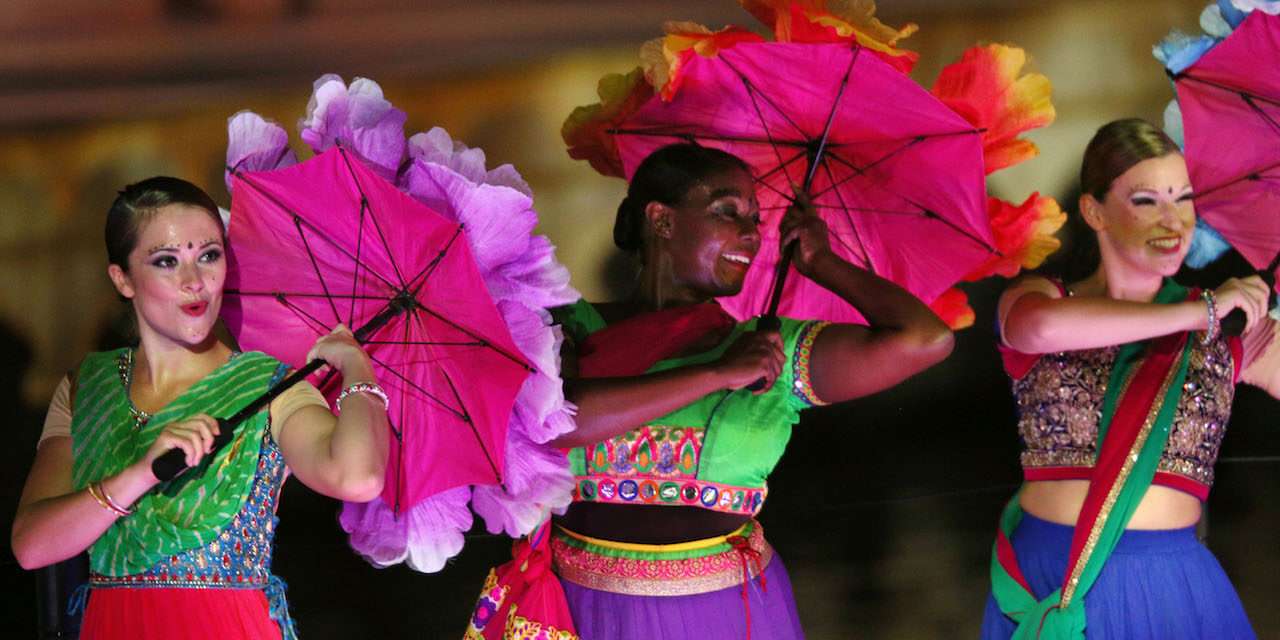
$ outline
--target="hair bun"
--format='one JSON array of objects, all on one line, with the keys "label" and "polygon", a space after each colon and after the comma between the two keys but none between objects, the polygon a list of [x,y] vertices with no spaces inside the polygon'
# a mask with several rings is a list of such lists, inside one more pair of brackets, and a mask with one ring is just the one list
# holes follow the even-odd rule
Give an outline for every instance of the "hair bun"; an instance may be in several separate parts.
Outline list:
[{"label": "hair bun", "polygon": [[624,198],[618,206],[613,233],[614,242],[620,249],[630,252],[638,251],[642,244],[642,231],[640,227],[640,214],[633,198],[629,196]]}]

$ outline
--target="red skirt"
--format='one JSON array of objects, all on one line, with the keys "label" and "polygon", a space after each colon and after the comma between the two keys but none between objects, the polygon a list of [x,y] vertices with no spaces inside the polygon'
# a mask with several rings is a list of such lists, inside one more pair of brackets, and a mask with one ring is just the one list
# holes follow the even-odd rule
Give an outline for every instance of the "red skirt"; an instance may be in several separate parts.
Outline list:
[{"label": "red skirt", "polygon": [[156,640],[178,638],[193,640],[225,640],[233,638],[251,640],[280,640],[282,636],[279,625],[270,618],[268,602],[264,592],[258,589],[133,588],[91,589],[83,620],[80,637],[84,640]]}]

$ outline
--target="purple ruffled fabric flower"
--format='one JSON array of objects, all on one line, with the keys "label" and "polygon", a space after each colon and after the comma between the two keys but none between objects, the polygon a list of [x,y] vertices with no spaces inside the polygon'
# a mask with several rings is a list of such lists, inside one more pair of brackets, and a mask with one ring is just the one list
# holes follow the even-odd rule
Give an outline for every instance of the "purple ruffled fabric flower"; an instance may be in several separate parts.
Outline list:
[{"label": "purple ruffled fabric flower", "polygon": [[[228,119],[228,144],[226,158],[227,167],[240,171],[257,171],[272,170],[296,164],[298,159],[289,145],[288,133],[279,125],[266,119],[255,113],[247,110],[238,112]],[[229,193],[233,189],[230,170],[224,175]]]},{"label": "purple ruffled fabric flower", "polygon": [[315,81],[306,116],[299,122],[300,136],[317,154],[340,142],[359,156],[382,177],[394,182],[405,154],[404,124],[407,114],[393,107],[384,97],[380,86],[372,80],[357,77],[349,86],[336,74],[326,74]]}]

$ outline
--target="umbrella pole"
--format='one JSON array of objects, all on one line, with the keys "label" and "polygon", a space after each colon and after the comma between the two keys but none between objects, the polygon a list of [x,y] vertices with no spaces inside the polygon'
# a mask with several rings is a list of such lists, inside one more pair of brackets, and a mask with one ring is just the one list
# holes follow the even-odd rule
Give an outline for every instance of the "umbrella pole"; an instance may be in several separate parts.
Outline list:
[{"label": "umbrella pole", "polygon": [[[228,418],[218,418],[219,434],[214,436],[212,451],[203,459],[208,461],[234,438],[235,431],[239,424],[268,406],[275,398],[316,371],[327,363],[322,359],[316,358],[277,383],[270,389]],[[415,304],[412,295],[406,292],[392,298],[388,306],[354,333],[356,340],[362,344],[373,333],[395,317],[412,309]],[[174,448],[152,461],[151,469],[156,478],[163,482],[171,480],[191,469],[186,465],[183,450]]]},{"label": "umbrella pole", "polygon": [[[783,290],[793,259],[795,249],[794,242],[783,247],[775,273],[775,279],[766,313],[757,321],[756,329],[762,331],[776,331],[782,326],[777,314]],[[825,149],[830,126],[830,120],[822,137],[816,144],[809,147],[806,160],[807,164],[806,176],[801,190],[807,196]],[[764,388],[765,380],[761,378],[747,386],[747,390],[754,392]]]}]

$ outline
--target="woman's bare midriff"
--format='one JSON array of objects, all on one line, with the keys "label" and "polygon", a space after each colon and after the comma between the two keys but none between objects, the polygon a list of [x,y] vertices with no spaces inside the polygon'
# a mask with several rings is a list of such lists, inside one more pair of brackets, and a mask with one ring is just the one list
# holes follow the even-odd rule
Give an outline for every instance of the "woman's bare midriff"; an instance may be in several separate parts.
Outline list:
[{"label": "woman's bare midriff", "polygon": [[729,534],[750,520],[750,516],[718,512],[692,507],[575,502],[564,515],[555,519],[557,524],[583,535],[614,541],[647,544],[669,544],[709,538]]},{"label": "woman's bare midriff", "polygon": [[[1019,499],[1023,510],[1040,519],[1074,527],[1089,487],[1089,480],[1061,480],[1026,482]],[[1181,491],[1153,484],[1148,489],[1126,528],[1137,530],[1179,529],[1195,525],[1201,517],[1201,503],[1196,497]]]}]

